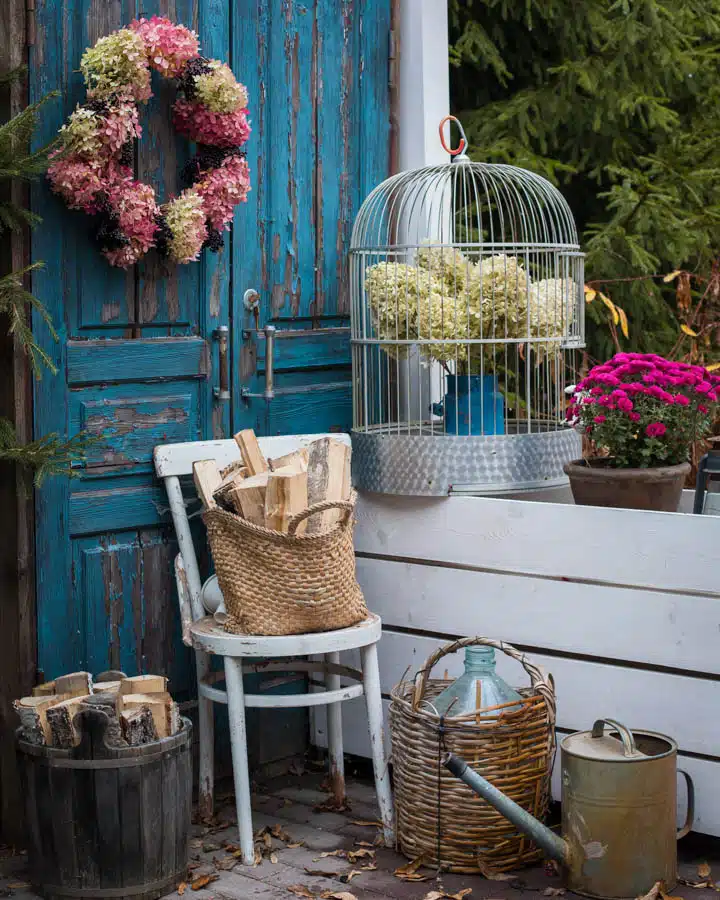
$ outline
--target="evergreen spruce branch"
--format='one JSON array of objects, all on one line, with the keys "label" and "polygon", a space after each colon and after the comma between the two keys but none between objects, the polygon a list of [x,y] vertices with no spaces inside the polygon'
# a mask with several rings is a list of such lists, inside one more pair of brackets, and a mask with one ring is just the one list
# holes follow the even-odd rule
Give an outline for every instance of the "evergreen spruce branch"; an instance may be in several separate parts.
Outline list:
[{"label": "evergreen spruce branch", "polygon": [[83,462],[88,448],[97,441],[97,437],[81,432],[66,441],[54,433],[22,445],[18,440],[12,424],[8,420],[0,418],[0,462],[10,462],[21,466],[33,472],[36,486],[40,486],[46,477],[62,475],[74,477],[81,473],[72,466]]},{"label": "evergreen spruce branch", "polygon": [[28,357],[33,371],[39,379],[45,367],[55,374],[57,370],[51,357],[38,343],[27,321],[26,311],[28,306],[35,310],[48,328],[53,340],[57,340],[58,336],[53,326],[51,318],[46,308],[36,297],[25,289],[23,282],[24,277],[27,273],[42,268],[43,264],[38,262],[18,271],[12,272],[0,278],[0,313],[8,318],[10,323],[9,332],[17,337]]}]

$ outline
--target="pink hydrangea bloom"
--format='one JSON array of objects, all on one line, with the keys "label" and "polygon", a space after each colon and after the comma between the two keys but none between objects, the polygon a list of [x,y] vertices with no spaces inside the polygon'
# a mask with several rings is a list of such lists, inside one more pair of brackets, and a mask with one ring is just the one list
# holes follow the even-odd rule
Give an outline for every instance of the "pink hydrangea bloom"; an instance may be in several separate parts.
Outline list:
[{"label": "pink hydrangea bloom", "polygon": [[666,431],[666,427],[663,423],[659,422],[652,422],[645,428],[645,432],[647,436],[652,438],[657,437],[661,437],[665,435]]},{"label": "pink hydrangea bloom", "polygon": [[247,117],[247,110],[244,109],[229,113],[216,113],[199,104],[181,98],[177,100],[173,108],[175,129],[197,143],[225,148],[239,146],[246,142],[250,133],[250,127]]},{"label": "pink hydrangea bloom", "polygon": [[237,156],[230,156],[224,160],[219,168],[208,171],[195,187],[202,198],[206,216],[212,228],[219,231],[227,229],[232,218],[234,207],[241,202],[245,202],[250,189],[249,168],[245,159]]},{"label": "pink hydrangea bloom", "polygon": [[101,126],[101,139],[104,145],[113,153],[118,153],[128,140],[140,137],[142,133],[137,108],[132,101],[124,99],[112,105]]},{"label": "pink hydrangea bloom", "polygon": [[175,24],[166,18],[153,16],[149,19],[141,18],[130,23],[130,29],[140,36],[144,42],[150,66],[168,77],[176,77],[189,60],[199,56],[199,44],[197,35],[184,26]]},{"label": "pink hydrangea bloom", "polygon": [[72,209],[86,210],[90,207],[96,194],[102,187],[99,175],[99,165],[95,162],[86,160],[71,156],[57,158],[49,165],[47,176],[53,191],[63,197],[68,206]]},{"label": "pink hydrangea bloom", "polygon": [[125,267],[134,263],[144,255],[153,246],[157,227],[155,219],[159,212],[152,186],[126,178],[108,191],[108,198],[119,219],[119,227],[130,240],[130,244],[118,250],[106,251],[106,256],[113,265]]}]

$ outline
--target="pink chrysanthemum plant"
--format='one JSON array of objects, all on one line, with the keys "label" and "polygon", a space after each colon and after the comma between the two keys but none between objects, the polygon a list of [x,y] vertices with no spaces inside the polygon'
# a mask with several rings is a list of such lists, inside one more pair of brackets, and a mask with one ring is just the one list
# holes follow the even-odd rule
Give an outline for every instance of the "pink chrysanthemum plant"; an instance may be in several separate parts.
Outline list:
[{"label": "pink chrysanthemum plant", "polygon": [[654,354],[619,353],[607,362],[591,369],[583,380],[574,387],[572,401],[566,412],[568,421],[588,437],[600,451],[607,454],[607,465],[617,468],[646,468],[675,465],[687,462],[692,444],[710,433],[720,393],[720,378],[701,366],[670,361]]}]

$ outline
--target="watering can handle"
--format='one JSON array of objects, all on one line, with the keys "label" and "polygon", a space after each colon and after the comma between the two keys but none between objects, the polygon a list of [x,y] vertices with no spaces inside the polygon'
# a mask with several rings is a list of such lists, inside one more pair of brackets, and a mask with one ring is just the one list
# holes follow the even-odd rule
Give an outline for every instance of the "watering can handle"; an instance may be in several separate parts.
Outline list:
[{"label": "watering can handle", "polygon": [[683,826],[677,833],[678,840],[684,837],[691,831],[694,821],[694,784],[689,773],[681,769],[677,769],[678,773],[683,775],[686,783],[687,793],[687,807],[686,820]]},{"label": "watering can handle", "polygon": [[624,756],[629,757],[637,755],[637,750],[633,735],[629,729],[614,719],[597,719],[593,726],[592,733],[592,738],[601,738],[604,733],[605,725],[611,726],[620,734],[624,749]]}]

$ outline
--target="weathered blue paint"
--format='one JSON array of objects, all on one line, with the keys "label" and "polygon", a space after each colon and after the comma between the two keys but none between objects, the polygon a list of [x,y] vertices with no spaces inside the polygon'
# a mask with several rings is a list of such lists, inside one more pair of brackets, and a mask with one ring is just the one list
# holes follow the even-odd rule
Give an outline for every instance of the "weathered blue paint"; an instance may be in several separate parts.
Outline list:
[{"label": "weathered blue paint", "polygon": [[[33,205],[45,220],[34,236],[33,256],[48,263],[33,283],[59,328],[60,342],[53,344],[39,321],[36,334],[60,368],[57,378],[45,377],[35,390],[36,433],[72,433],[83,426],[99,435],[79,479],[47,481],[37,496],[39,663],[48,677],[80,667],[168,672],[178,695],[190,688],[188,654],[178,640],[171,562],[174,551],[164,493],[152,475],[151,450],[155,443],[227,436],[240,427],[254,426],[261,433],[346,429],[351,418],[346,248],[353,216],[366,192],[387,174],[389,130],[387,77],[390,0],[81,0],[36,0],[37,42],[31,53],[30,76],[33,100],[55,88],[63,95],[47,107],[38,140],[48,141],[84,94],[78,63],[85,47],[138,15],[164,14],[198,29],[204,54],[228,61],[249,90],[253,131],[246,148],[254,185],[221,252],[167,273],[152,254],[129,273],[110,268],[90,241],[85,217],[71,213],[41,184],[33,189]],[[155,96],[143,113],[144,136],[136,159],[138,177],[153,184],[162,199],[178,190],[178,171],[191,149],[171,132],[168,110],[175,88],[153,77]],[[261,391],[265,373],[264,342],[244,332],[255,325],[241,303],[247,287],[260,291],[259,324],[272,321],[279,330],[275,361],[278,395],[272,403],[241,399],[241,388]],[[217,403],[211,390],[218,382],[218,349],[213,330],[230,325],[232,403]]]}]

